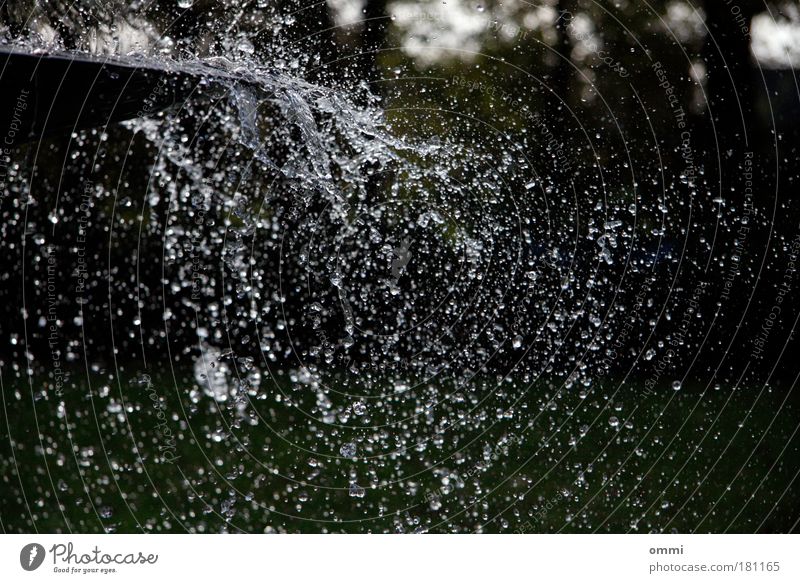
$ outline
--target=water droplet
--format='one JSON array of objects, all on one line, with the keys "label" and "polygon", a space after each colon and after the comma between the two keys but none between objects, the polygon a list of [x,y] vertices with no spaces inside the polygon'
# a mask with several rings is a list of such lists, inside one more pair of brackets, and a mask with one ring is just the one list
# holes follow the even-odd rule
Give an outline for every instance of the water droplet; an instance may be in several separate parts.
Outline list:
[{"label": "water droplet", "polygon": [[409,390],[410,386],[408,384],[400,382],[396,382],[394,385],[394,392],[397,393],[403,393]]},{"label": "water droplet", "polygon": [[247,38],[241,38],[235,47],[242,53],[248,55],[254,54],[255,50],[254,46]]},{"label": "water droplet", "polygon": [[347,442],[340,447],[339,452],[342,457],[349,458],[355,458],[357,451],[357,447],[355,443],[351,442]]},{"label": "water droplet", "polygon": [[365,489],[354,482],[352,482],[349,487],[349,497],[363,498],[365,495]]}]

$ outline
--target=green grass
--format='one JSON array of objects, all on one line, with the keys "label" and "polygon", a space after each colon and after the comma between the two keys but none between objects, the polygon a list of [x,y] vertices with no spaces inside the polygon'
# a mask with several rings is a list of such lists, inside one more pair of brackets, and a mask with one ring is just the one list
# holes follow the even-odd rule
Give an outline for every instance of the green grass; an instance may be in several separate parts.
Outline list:
[{"label": "green grass", "polygon": [[[100,372],[68,386],[62,411],[42,380],[35,380],[33,400],[27,380],[3,377],[4,415],[0,419],[2,480],[0,490],[2,530],[6,532],[221,532],[475,532],[755,532],[789,532],[798,518],[798,496],[794,481],[798,468],[797,406],[789,402],[779,411],[784,395],[766,390],[756,402],[759,388],[737,390],[689,387],[675,393],[666,387],[649,398],[634,388],[623,387],[608,405],[615,386],[597,387],[584,399],[575,391],[508,383],[499,397],[491,382],[461,392],[445,415],[441,406],[415,424],[394,425],[378,430],[338,428],[311,420],[298,411],[315,407],[316,392],[281,378],[278,385],[264,381],[243,416],[205,396],[193,400],[194,380],[153,374],[153,390],[162,400],[170,431],[178,435],[175,464],[165,463],[157,453],[166,439],[156,431],[158,419],[148,391],[124,372],[119,379]],[[423,399],[413,392],[370,401],[373,424],[398,419],[385,414],[389,405],[409,416]],[[458,423],[477,401],[480,418],[418,448],[398,449],[398,445],[432,435],[444,415]],[[335,459],[339,444],[352,439],[359,442],[359,460]],[[364,491],[363,497],[350,496],[351,471]],[[239,426],[228,431],[223,424],[240,418]],[[278,386],[300,407],[288,406]],[[333,393],[329,396],[334,405],[348,400]],[[352,418],[340,424],[351,426],[364,418]],[[356,391],[342,380],[336,388]],[[608,421],[613,415],[621,421],[615,428]],[[447,386],[427,389],[447,394]]]}]

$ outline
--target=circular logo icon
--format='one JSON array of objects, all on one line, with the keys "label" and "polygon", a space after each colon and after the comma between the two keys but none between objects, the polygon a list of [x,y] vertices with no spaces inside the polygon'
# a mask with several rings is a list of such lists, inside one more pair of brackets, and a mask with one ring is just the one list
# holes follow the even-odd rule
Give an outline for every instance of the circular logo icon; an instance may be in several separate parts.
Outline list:
[{"label": "circular logo icon", "polygon": [[23,569],[27,571],[33,571],[40,567],[45,558],[45,550],[43,546],[37,543],[30,543],[23,547],[20,553],[20,563]]}]

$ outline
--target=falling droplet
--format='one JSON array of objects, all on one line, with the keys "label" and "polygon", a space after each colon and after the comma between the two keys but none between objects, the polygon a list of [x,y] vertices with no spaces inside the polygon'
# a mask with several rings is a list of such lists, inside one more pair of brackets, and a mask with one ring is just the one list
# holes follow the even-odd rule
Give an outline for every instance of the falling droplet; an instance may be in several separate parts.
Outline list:
[{"label": "falling droplet", "polygon": [[356,444],[352,442],[349,442],[344,444],[340,447],[339,452],[342,457],[349,458],[355,458],[357,452],[357,448]]},{"label": "falling droplet", "polygon": [[354,482],[352,482],[349,487],[349,497],[363,498],[365,495],[365,489]]}]

